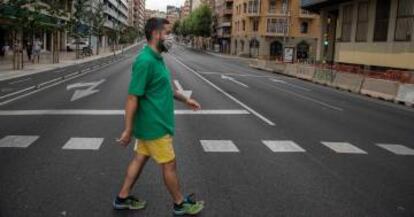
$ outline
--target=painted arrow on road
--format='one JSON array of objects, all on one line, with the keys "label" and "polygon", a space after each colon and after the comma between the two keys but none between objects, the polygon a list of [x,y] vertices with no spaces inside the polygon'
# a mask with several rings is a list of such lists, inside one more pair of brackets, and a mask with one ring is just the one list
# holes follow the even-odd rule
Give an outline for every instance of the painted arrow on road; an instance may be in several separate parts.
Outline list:
[{"label": "painted arrow on road", "polygon": [[221,78],[225,80],[229,80],[233,82],[246,88],[248,88],[248,85],[245,84],[239,81],[238,81],[232,77],[224,75],[221,75]]},{"label": "painted arrow on road", "polygon": [[75,88],[79,88],[88,87],[88,88],[75,91],[71,99],[71,101],[74,101],[91,95],[95,93],[99,92],[99,89],[94,89],[105,81],[105,79],[102,79],[102,80],[94,82],[78,83],[72,84],[67,86],[67,90],[70,90]]},{"label": "painted arrow on road", "polygon": [[174,83],[179,93],[183,94],[185,97],[190,98],[192,94],[192,91],[190,90],[184,90],[182,86],[181,85],[178,80],[174,80]]}]

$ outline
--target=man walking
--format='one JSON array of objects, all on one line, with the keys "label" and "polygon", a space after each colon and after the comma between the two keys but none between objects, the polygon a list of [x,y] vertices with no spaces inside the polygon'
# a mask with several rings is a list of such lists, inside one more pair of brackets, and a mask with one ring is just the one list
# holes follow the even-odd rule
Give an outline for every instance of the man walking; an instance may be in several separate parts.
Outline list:
[{"label": "man walking", "polygon": [[161,53],[168,51],[172,44],[169,27],[169,23],[166,19],[160,18],[150,18],[145,25],[145,36],[148,43],[138,55],[132,67],[132,76],[129,87],[127,101],[125,111],[125,128],[118,142],[126,147],[131,141],[132,135],[138,139],[134,146],[135,154],[127,169],[125,180],[119,193],[113,202],[114,209],[141,209],[145,207],[146,202],[131,195],[130,191],[138,178],[147,160],[151,157],[161,166],[164,182],[174,202],[173,211],[174,215],[194,215],[198,213],[203,209],[204,205],[203,201],[195,201],[189,196],[184,197],[181,192],[176,171],[176,164],[175,155],[172,143],[172,137],[174,133],[174,109],[173,98],[185,103],[194,110],[200,109],[200,105],[194,100],[186,97],[177,91],[173,91],[171,84],[171,79],[169,71],[165,65]]}]

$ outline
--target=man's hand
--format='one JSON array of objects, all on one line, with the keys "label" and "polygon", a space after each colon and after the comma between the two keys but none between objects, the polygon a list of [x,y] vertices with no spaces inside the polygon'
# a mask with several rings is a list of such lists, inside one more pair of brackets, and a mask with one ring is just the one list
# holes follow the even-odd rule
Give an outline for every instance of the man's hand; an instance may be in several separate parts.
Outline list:
[{"label": "man's hand", "polygon": [[199,103],[193,99],[189,98],[188,100],[187,98],[186,105],[188,106],[193,110],[195,111],[200,109],[201,107]]},{"label": "man's hand", "polygon": [[126,130],[125,129],[118,140],[117,138],[117,142],[124,147],[127,147],[128,145],[131,141],[131,136],[132,138],[131,133],[132,135],[131,131]]}]

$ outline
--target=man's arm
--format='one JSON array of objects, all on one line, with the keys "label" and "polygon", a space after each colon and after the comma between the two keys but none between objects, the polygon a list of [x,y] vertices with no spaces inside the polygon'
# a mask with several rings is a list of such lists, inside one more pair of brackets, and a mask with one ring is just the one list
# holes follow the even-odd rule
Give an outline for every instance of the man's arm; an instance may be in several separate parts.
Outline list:
[{"label": "man's arm", "polygon": [[174,90],[174,99],[178,100],[186,104],[192,109],[195,110],[199,110],[201,107],[199,103],[195,100],[190,98],[188,98],[179,92],[180,91]]},{"label": "man's arm", "polygon": [[188,99],[187,97],[186,97],[178,91],[176,90],[174,90],[174,99],[175,99],[181,102],[186,103]]},{"label": "man's arm", "polygon": [[121,136],[118,140],[118,141],[121,145],[126,146],[131,142],[132,133],[134,117],[137,109],[138,109],[138,96],[132,95],[128,95],[127,100],[125,107],[125,121],[124,130]]}]

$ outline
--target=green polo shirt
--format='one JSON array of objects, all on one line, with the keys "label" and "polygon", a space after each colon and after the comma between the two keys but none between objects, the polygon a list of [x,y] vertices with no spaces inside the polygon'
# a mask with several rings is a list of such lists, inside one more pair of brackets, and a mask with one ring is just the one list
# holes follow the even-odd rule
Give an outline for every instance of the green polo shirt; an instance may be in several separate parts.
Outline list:
[{"label": "green polo shirt", "polygon": [[161,55],[147,45],[142,50],[138,55],[135,60],[132,67],[132,75],[128,91],[129,94],[138,96],[138,107],[134,118],[133,135],[137,138],[147,140],[157,139],[167,134],[174,135],[174,114],[173,91],[170,73],[165,64]]}]

